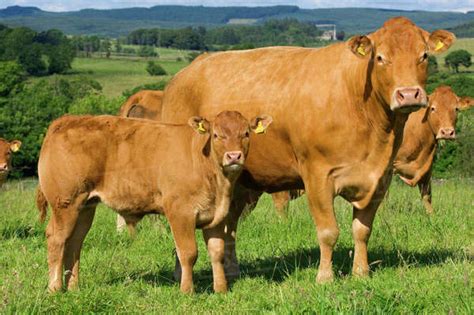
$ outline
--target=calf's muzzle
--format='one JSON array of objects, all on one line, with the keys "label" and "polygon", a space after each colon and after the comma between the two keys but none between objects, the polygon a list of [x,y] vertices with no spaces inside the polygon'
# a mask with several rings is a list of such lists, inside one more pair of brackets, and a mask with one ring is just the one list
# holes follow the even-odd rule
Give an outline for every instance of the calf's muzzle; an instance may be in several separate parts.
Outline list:
[{"label": "calf's muzzle", "polygon": [[438,133],[436,137],[438,139],[452,140],[456,138],[455,128],[449,127],[447,128],[441,128]]}]

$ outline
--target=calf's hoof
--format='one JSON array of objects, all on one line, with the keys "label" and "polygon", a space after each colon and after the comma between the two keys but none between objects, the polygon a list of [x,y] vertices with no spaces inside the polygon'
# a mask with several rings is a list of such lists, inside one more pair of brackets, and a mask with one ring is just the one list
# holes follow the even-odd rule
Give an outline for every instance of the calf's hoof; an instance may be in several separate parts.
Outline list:
[{"label": "calf's hoof", "polygon": [[369,276],[369,269],[367,266],[366,268],[360,267],[354,267],[352,271],[352,275],[356,277],[364,278]]},{"label": "calf's hoof", "polygon": [[319,285],[320,284],[330,283],[334,281],[334,275],[332,270],[326,271],[320,270],[317,275],[316,281]]}]

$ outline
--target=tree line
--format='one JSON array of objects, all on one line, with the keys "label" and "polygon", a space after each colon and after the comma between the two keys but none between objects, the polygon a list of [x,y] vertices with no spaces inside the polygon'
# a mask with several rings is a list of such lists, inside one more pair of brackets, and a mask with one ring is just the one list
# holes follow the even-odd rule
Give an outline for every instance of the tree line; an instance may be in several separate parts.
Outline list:
[{"label": "tree line", "polygon": [[53,29],[41,32],[37,32],[27,27],[10,28],[0,24],[0,61],[16,61],[28,74],[36,76],[58,73],[62,73],[71,68],[71,64],[75,55],[75,51],[71,45],[70,40],[59,30]]}]

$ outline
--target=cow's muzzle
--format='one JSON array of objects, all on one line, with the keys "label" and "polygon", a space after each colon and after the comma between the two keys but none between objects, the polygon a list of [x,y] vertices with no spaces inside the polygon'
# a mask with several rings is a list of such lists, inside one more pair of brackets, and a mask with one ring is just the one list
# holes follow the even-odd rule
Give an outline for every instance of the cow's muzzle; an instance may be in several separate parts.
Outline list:
[{"label": "cow's muzzle", "polygon": [[456,137],[455,129],[451,127],[447,127],[449,128],[441,128],[438,132],[436,136],[436,139],[441,140],[454,140]]},{"label": "cow's muzzle", "polygon": [[235,171],[239,170],[243,167],[244,161],[244,156],[242,152],[243,151],[229,151],[224,154],[224,158],[223,165],[226,169]]},{"label": "cow's muzzle", "polygon": [[406,87],[402,88],[397,88],[394,92],[392,99],[391,106],[392,111],[399,111],[405,113],[409,113],[415,111],[419,109],[427,106],[427,96],[425,90],[420,87]]},{"label": "cow's muzzle", "polygon": [[3,173],[7,173],[9,171],[8,164],[6,163],[2,163],[4,164],[0,164],[0,174]]}]

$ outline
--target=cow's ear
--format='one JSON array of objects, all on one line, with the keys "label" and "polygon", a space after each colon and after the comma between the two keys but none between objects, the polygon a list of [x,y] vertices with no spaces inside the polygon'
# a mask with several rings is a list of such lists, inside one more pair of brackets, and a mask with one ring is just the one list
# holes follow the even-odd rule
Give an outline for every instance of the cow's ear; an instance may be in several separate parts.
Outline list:
[{"label": "cow's ear", "polygon": [[369,57],[371,53],[373,48],[371,40],[366,36],[362,35],[358,35],[350,38],[347,42],[347,44],[351,51],[357,56],[361,58]]},{"label": "cow's ear", "polygon": [[196,131],[201,134],[204,134],[209,132],[210,128],[210,123],[205,119],[199,116],[193,116],[195,117],[191,117],[188,121],[188,124]]},{"label": "cow's ear", "polygon": [[251,120],[250,125],[250,129],[257,134],[265,133],[268,127],[272,122],[273,120],[271,116],[265,115],[260,115],[262,116],[257,116]]},{"label": "cow's ear", "polygon": [[445,51],[453,44],[456,39],[455,35],[452,33],[448,31],[444,30],[434,30],[430,35],[428,41],[428,45],[431,53],[437,54]]},{"label": "cow's ear", "polygon": [[22,144],[21,141],[17,140],[14,140],[10,142],[10,149],[13,153],[14,152],[20,151],[19,150]]},{"label": "cow's ear", "polygon": [[470,97],[461,97],[459,101],[459,108],[460,110],[464,110],[468,109],[473,106],[474,106],[474,98]]}]

